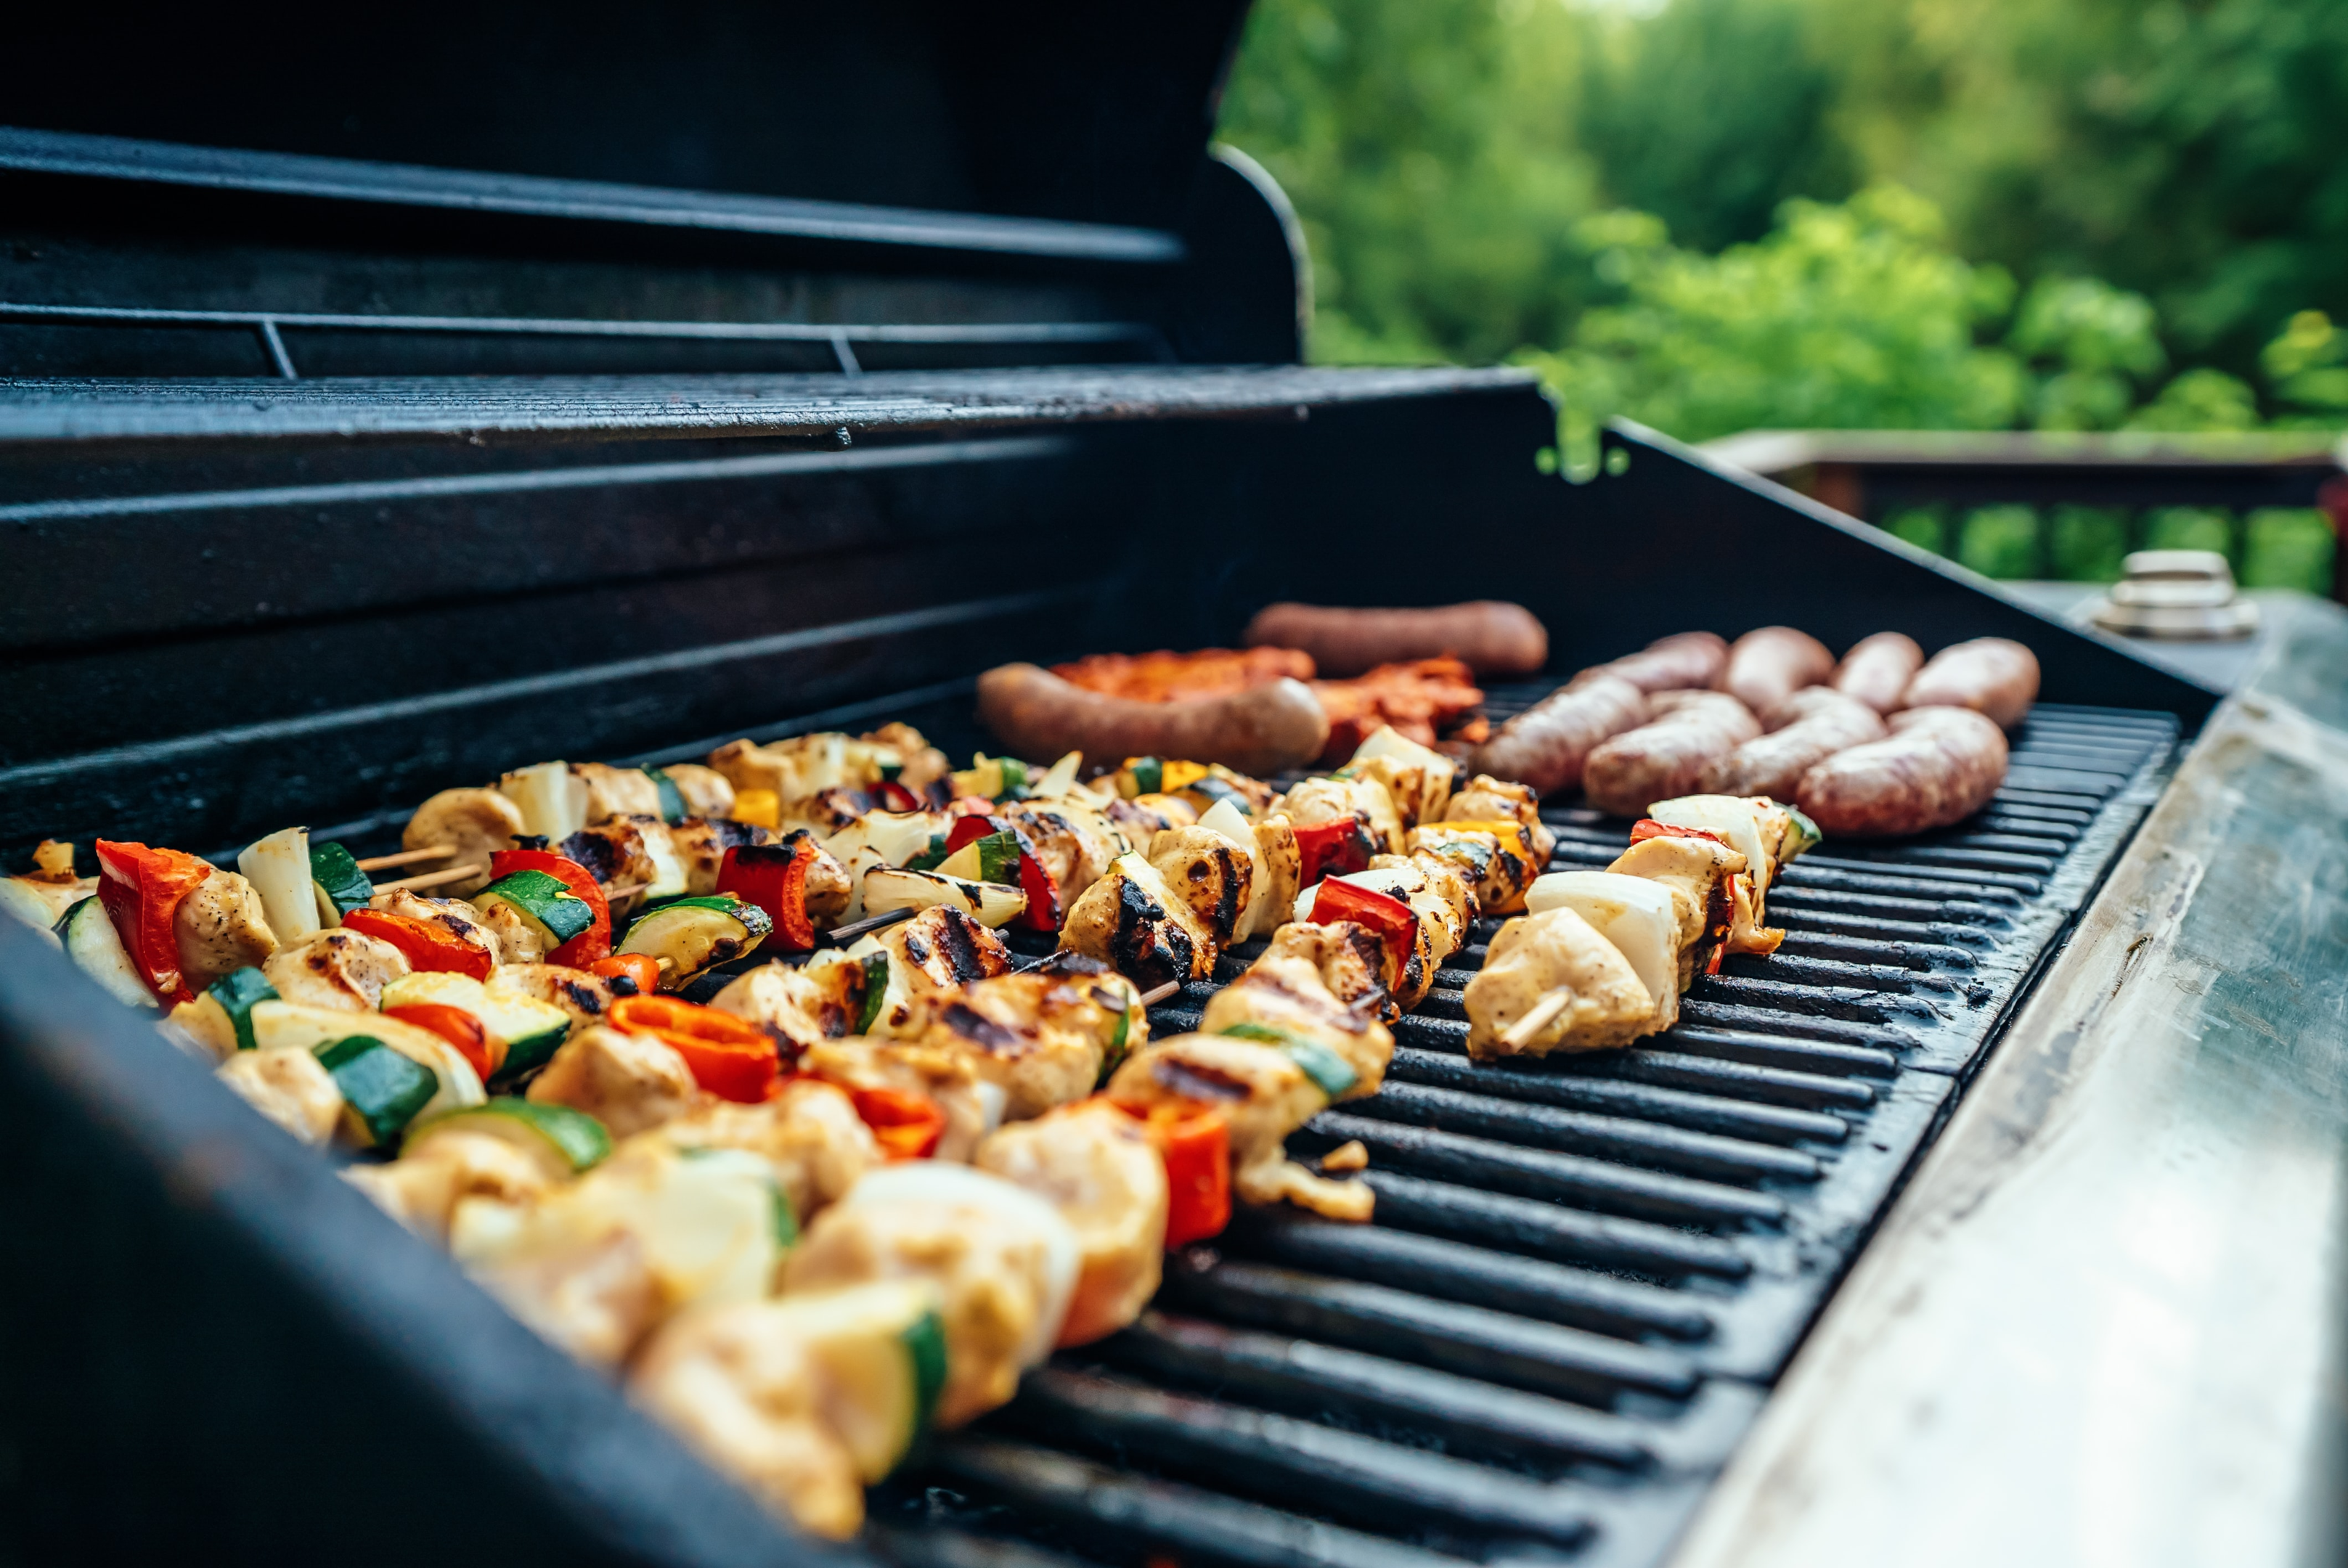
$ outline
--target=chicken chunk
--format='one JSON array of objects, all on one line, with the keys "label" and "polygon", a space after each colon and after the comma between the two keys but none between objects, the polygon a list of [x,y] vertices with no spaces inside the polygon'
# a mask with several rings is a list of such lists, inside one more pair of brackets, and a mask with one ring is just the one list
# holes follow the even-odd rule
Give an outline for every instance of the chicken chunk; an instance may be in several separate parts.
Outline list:
[{"label": "chicken chunk", "polygon": [[573,1037],[584,1027],[601,1022],[617,998],[612,984],[602,978],[567,966],[538,963],[502,966],[494,972],[488,983],[492,989],[504,989],[556,1006],[571,1016]]},{"label": "chicken chunk", "polygon": [[570,771],[585,790],[585,823],[591,827],[614,817],[638,814],[659,815],[662,809],[660,790],[652,776],[641,768],[622,768],[592,763],[569,764]]},{"label": "chicken chunk", "polygon": [[312,1147],[324,1147],[331,1139],[342,1110],[344,1100],[331,1075],[308,1050],[233,1050],[219,1067],[215,1076],[255,1109],[301,1142]]},{"label": "chicken chunk", "polygon": [[387,913],[426,921],[487,952],[494,963],[499,959],[500,949],[497,939],[481,923],[479,912],[471,905],[459,899],[421,897],[407,889],[397,888],[374,896],[367,907]]},{"label": "chicken chunk", "polygon": [[623,1361],[659,1318],[662,1306],[658,1286],[649,1266],[644,1240],[627,1230],[611,1230],[573,1248],[468,1264],[468,1274],[542,1338],[590,1366],[613,1367]]},{"label": "chicken chunk", "polygon": [[866,979],[863,967],[853,963],[829,964],[820,968],[797,967],[776,961],[742,973],[717,993],[709,1005],[769,1029],[800,1050],[852,1032],[860,1012]]},{"label": "chicken chunk", "polygon": [[959,909],[937,905],[879,933],[880,946],[910,972],[905,976],[911,994],[955,987],[1009,972],[1013,965],[1012,956],[1000,937]]},{"label": "chicken chunk", "polygon": [[[726,848],[778,843],[778,835],[768,829],[729,820],[690,817],[670,826],[670,837],[675,852],[685,871],[687,893],[697,897],[715,893]],[[833,862],[843,904],[845,900],[845,875]]]},{"label": "chicken chunk", "polygon": [[801,1071],[852,1093],[880,1089],[928,1098],[944,1113],[945,1126],[931,1158],[966,1164],[981,1141],[1002,1122],[1004,1091],[980,1077],[973,1058],[963,1050],[910,1041],[851,1036],[816,1046],[800,1058]]},{"label": "chicken chunk", "polygon": [[846,1093],[833,1084],[803,1077],[785,1081],[773,1098],[752,1105],[711,1099],[695,1110],[664,1122],[647,1135],[681,1150],[716,1148],[745,1151],[766,1160],[798,1223],[802,1225],[845,1194],[862,1174],[882,1163],[882,1151]]},{"label": "chicken chunk", "polygon": [[959,1051],[970,1059],[978,1076],[1004,1091],[1004,1119],[1018,1122],[1091,1094],[1112,1051],[1127,1050],[1147,1035],[1147,1021],[1133,984],[1115,973],[1080,974],[1039,970],[979,980],[957,991],[932,993],[916,1006],[913,1039],[935,1049]]},{"label": "chicken chunk", "polygon": [[1529,786],[1478,774],[1451,796],[1443,812],[1443,820],[1453,822],[1476,822],[1490,820],[1514,820],[1525,827],[1536,876],[1545,868],[1555,847],[1555,835],[1540,819],[1537,794]]},{"label": "chicken chunk", "polygon": [[201,989],[238,968],[261,966],[277,948],[279,943],[268,925],[260,896],[242,876],[216,868],[181,898],[173,915],[174,934],[183,979],[190,989]]},{"label": "chicken chunk", "polygon": [[1404,827],[1391,794],[1384,784],[1369,778],[1307,778],[1285,794],[1279,807],[1299,828],[1350,820],[1359,824],[1378,853],[1399,854],[1406,847]]},{"label": "chicken chunk", "polygon": [[1339,922],[1326,925],[1291,923],[1275,930],[1264,952],[1241,975],[1210,999],[1199,1025],[1202,1034],[1223,1034],[1239,1026],[1251,1026],[1321,1045],[1339,1057],[1355,1075],[1355,1083],[1334,1097],[1346,1100],[1376,1092],[1395,1050],[1393,1036],[1380,1019],[1387,996],[1378,976],[1382,957],[1376,938],[1356,924]]},{"label": "chicken chunk", "polygon": [[1160,1103],[1220,1109],[1227,1122],[1234,1192],[1244,1202],[1263,1206],[1287,1200],[1325,1217],[1365,1222],[1374,1209],[1374,1194],[1361,1182],[1331,1182],[1286,1159],[1285,1138],[1327,1105],[1332,1096],[1291,1053],[1271,1044],[1222,1035],[1189,1034],[1160,1040],[1130,1057],[1112,1078],[1106,1092],[1112,1101],[1140,1116]]},{"label": "chicken chunk", "polygon": [[[1136,855],[1125,855],[1066,912],[1059,940],[1060,948],[1107,963],[1145,989],[1171,981],[1203,980],[1211,977],[1220,948],[1213,934],[1154,864]],[[1232,845],[1210,834],[1225,858],[1237,860]]]},{"label": "chicken chunk", "polygon": [[662,874],[637,819],[624,815],[602,819],[561,841],[558,852],[580,865],[607,891],[619,886],[633,890],[607,899],[615,922],[623,922],[644,904]]},{"label": "chicken chunk", "polygon": [[1651,1027],[1655,1003],[1626,959],[1575,910],[1563,907],[1509,919],[1491,941],[1484,967],[1466,988],[1465,1003],[1470,1025],[1467,1050],[1478,1060],[1598,1049],[1627,1043]]},{"label": "chicken chunk", "polygon": [[1680,836],[1658,836],[1636,843],[1607,867],[1608,871],[1651,879],[1670,890],[1679,913],[1680,990],[1685,991],[1698,970],[1712,971],[1735,922],[1737,905],[1736,879],[1746,867],[1745,856],[1712,839]]},{"label": "chicken chunk", "polygon": [[555,1184],[547,1166],[512,1142],[483,1132],[453,1129],[434,1134],[390,1163],[346,1167],[344,1177],[408,1229],[435,1241],[444,1241],[456,1204],[466,1197],[485,1196],[507,1203],[525,1203],[544,1195]]},{"label": "chicken chunk", "polygon": [[892,722],[863,735],[860,740],[895,752],[901,765],[895,781],[918,794],[926,790],[931,784],[948,775],[953,769],[945,753],[931,744],[920,730],[901,722]]},{"label": "chicken chunk", "polygon": [[1076,1233],[1081,1262],[1072,1300],[1057,1340],[1062,1347],[1088,1343],[1130,1325],[1160,1283],[1169,1194],[1163,1161],[1136,1118],[1105,1100],[1094,1097],[1002,1129],[979,1146],[974,1164],[1053,1203]]},{"label": "chicken chunk", "polygon": [[733,817],[736,803],[736,791],[731,782],[715,770],[696,763],[667,764],[661,770],[676,788],[688,815],[715,819]]},{"label": "chicken chunk", "polygon": [[1107,872],[1117,856],[1132,848],[1128,839],[1106,817],[1071,798],[1045,802],[1020,801],[1000,803],[994,814],[1018,827],[1055,885],[1065,910]]},{"label": "chicken chunk", "polygon": [[97,893],[98,878],[75,876],[73,845],[44,839],[34,852],[35,869],[30,874],[0,878],[0,915],[11,916],[39,929],[47,930],[75,904]]},{"label": "chicken chunk", "polygon": [[1386,790],[1403,831],[1438,817],[1448,799],[1457,764],[1451,758],[1383,724],[1365,738],[1340,776],[1375,782]]},{"label": "chicken chunk", "polygon": [[701,1093],[686,1062],[674,1048],[650,1035],[634,1035],[598,1024],[572,1036],[555,1053],[528,1090],[528,1098],[535,1102],[565,1105],[599,1118],[616,1138],[647,1130],[697,1107]]},{"label": "chicken chunk", "polygon": [[1478,822],[1439,822],[1413,829],[1408,838],[1414,858],[1439,857],[1471,886],[1478,915],[1503,915],[1522,912],[1526,893],[1539,874],[1529,848],[1526,831],[1519,823],[1501,818]]},{"label": "chicken chunk", "polygon": [[1241,915],[1249,909],[1252,889],[1252,859],[1244,848],[1207,826],[1169,829],[1154,836],[1147,856],[1149,864],[1185,903],[1217,951],[1231,940]]},{"label": "chicken chunk", "polygon": [[324,931],[299,946],[274,954],[263,967],[263,976],[283,1000],[313,1007],[368,1013],[378,1009],[384,986],[411,970],[405,954],[386,941],[354,931],[336,928]]},{"label": "chicken chunk", "polygon": [[402,832],[402,848],[412,851],[443,845],[452,849],[448,866],[474,866],[474,874],[444,886],[446,895],[459,897],[480,889],[491,880],[489,868],[493,852],[515,848],[518,836],[525,830],[520,806],[495,789],[461,788],[440,791],[421,805]]}]

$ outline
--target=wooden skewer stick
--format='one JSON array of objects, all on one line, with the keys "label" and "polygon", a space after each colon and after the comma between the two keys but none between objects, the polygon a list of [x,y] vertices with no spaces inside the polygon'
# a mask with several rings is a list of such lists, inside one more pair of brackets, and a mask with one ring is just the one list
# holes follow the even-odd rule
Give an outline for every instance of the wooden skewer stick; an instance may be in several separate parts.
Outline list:
[{"label": "wooden skewer stick", "polygon": [[1570,989],[1560,988],[1550,992],[1500,1035],[1500,1042],[1512,1048],[1522,1048],[1576,999],[1576,993]]},{"label": "wooden skewer stick", "polygon": [[650,886],[650,883],[618,884],[602,889],[607,903],[613,903],[645,890]]},{"label": "wooden skewer stick", "polygon": [[839,927],[825,934],[827,940],[834,946],[848,946],[866,934],[911,918],[918,910],[908,907]]},{"label": "wooden skewer stick", "polygon": [[374,891],[378,894],[397,890],[417,891],[463,880],[485,873],[489,867],[476,863],[374,885]]},{"label": "wooden skewer stick", "polygon": [[444,859],[458,852],[458,845],[442,844],[357,860],[355,865],[362,871],[386,869],[429,860]]},{"label": "wooden skewer stick", "polygon": [[1139,1004],[1145,1009],[1158,1004],[1176,995],[1182,989],[1179,981],[1169,981],[1142,993],[1138,999]]}]

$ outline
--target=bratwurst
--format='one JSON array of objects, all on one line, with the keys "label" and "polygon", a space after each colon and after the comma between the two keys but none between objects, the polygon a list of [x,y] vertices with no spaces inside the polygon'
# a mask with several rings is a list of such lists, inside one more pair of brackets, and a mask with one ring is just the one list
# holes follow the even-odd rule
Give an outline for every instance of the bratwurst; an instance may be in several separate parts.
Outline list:
[{"label": "bratwurst", "polygon": [[1426,609],[1346,609],[1287,602],[1267,606],[1251,620],[1244,634],[1245,643],[1300,650],[1312,657],[1323,677],[1353,677],[1386,664],[1448,656],[1466,661],[1478,676],[1532,674],[1543,668],[1548,660],[1548,634],[1541,621],[1524,607],[1511,602],[1482,600]]},{"label": "bratwurst", "polygon": [[1649,698],[1653,722],[1612,737],[1591,752],[1583,766],[1583,790],[1590,805],[1621,816],[1642,817],[1654,802],[1704,791],[1707,778],[1743,743],[1760,734],[1760,724],[1741,702],[1723,692],[1672,690]]},{"label": "bratwurst", "polygon": [[1128,756],[1157,756],[1224,764],[1250,774],[1267,774],[1306,764],[1319,755],[1328,737],[1329,721],[1310,690],[1299,681],[1286,678],[1228,695],[1173,702],[1147,702],[1091,692],[1033,664],[1016,663],[988,670],[978,681],[978,706],[983,720],[1013,754],[1041,761],[1077,750],[1093,763],[1113,764]]},{"label": "bratwurst", "polygon": [[1768,626],[1748,632],[1731,644],[1721,687],[1757,714],[1771,714],[1797,692],[1828,680],[1836,663],[1830,651],[1816,639],[1791,627]]},{"label": "bratwurst", "polygon": [[1869,635],[1850,648],[1834,671],[1829,683],[1836,690],[1866,703],[1879,714],[1899,710],[1908,685],[1923,663],[1923,653],[1914,640],[1901,633],[1888,631]]},{"label": "bratwurst", "polygon": [[1799,691],[1769,715],[1774,730],[1743,743],[1721,762],[1705,784],[1705,792],[1740,796],[1764,795],[1789,799],[1804,775],[1814,766],[1843,750],[1882,739],[1887,733],[1882,718],[1868,704],[1821,685]]},{"label": "bratwurst", "polygon": [[2035,700],[2040,682],[2039,663],[2028,647],[2011,640],[1986,638],[1956,644],[1935,654],[1910,682],[1904,695],[1905,707],[1950,706],[1975,710],[2006,729],[2019,723]]},{"label": "bratwurst", "polygon": [[1794,791],[1797,803],[1828,835],[1890,837],[1955,823],[1977,811],[1993,797],[2006,777],[2008,756],[2004,736],[1996,724],[1970,708],[1922,707],[1892,715],[1889,738],[1839,752],[1809,769]]},{"label": "bratwurst", "polygon": [[1668,635],[1650,644],[1644,651],[1579,671],[1569,684],[1576,686],[1609,674],[1650,693],[1669,690],[1713,688],[1719,682],[1728,661],[1728,645],[1723,638],[1707,630]]},{"label": "bratwurst", "polygon": [[1648,702],[1637,686],[1611,676],[1601,675],[1562,688],[1507,722],[1470,756],[1468,771],[1529,785],[1543,796],[1582,781],[1585,758],[1602,742],[1647,722]]}]

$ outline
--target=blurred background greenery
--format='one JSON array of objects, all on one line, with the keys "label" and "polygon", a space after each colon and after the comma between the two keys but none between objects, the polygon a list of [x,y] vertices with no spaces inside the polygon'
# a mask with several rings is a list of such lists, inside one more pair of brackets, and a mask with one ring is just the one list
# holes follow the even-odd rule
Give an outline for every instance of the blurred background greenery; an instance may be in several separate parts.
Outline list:
[{"label": "blurred background greenery", "polygon": [[[1220,135],[1269,167],[1299,207],[1315,265],[1314,359],[1335,363],[1519,363],[1538,368],[1560,397],[1568,463],[1588,464],[1598,421],[1621,414],[1693,442],[1760,427],[2209,431],[2348,427],[2348,0],[1259,0],[1222,108]],[[2333,534],[2320,513],[1986,508],[1956,517],[1918,510],[1883,520],[1894,532],[1997,576],[2116,577],[2126,548],[2187,544],[2226,549],[2247,584],[2321,588],[2329,582]]]}]

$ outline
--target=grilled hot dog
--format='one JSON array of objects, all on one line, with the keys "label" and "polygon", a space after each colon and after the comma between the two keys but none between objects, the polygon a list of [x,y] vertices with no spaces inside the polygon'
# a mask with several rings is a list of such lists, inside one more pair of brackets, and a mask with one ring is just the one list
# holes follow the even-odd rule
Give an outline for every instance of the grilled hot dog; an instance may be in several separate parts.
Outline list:
[{"label": "grilled hot dog", "polygon": [[1921,707],[1892,715],[1889,738],[1844,750],[1810,768],[1795,789],[1796,803],[1829,835],[1889,836],[1913,833],[1959,821],[1985,805],[2005,779],[2008,755],[2003,733],[1987,717],[1965,708]]},{"label": "grilled hot dog", "polygon": [[1882,739],[1887,733],[1882,718],[1868,704],[1824,686],[1814,686],[1797,692],[1770,715],[1776,729],[1742,744],[1722,762],[1706,784],[1707,792],[1742,796],[1761,795],[1789,799],[1807,772],[1839,751]]},{"label": "grilled hot dog", "polygon": [[1870,635],[1851,647],[1836,668],[1829,683],[1835,689],[1865,703],[1880,715],[1900,709],[1906,688],[1924,661],[1921,650],[1912,639],[1901,633],[1887,631]]},{"label": "grilled hot dog", "polygon": [[1524,607],[1511,602],[1482,600],[1426,609],[1346,609],[1287,602],[1267,606],[1251,620],[1243,636],[1248,646],[1271,645],[1301,650],[1313,657],[1321,677],[1358,676],[1380,665],[1446,656],[1462,659],[1480,676],[1537,673],[1548,660],[1548,635],[1542,622]]},{"label": "grilled hot dog", "polygon": [[1773,713],[1797,692],[1826,681],[1836,663],[1830,651],[1814,638],[1791,627],[1769,626],[1748,632],[1731,644],[1721,687],[1757,714]]},{"label": "grilled hot dog", "polygon": [[1760,733],[1760,724],[1741,702],[1723,692],[1675,691],[1658,693],[1648,701],[1654,721],[1606,741],[1590,753],[1583,768],[1583,789],[1590,804],[1614,815],[1641,817],[1653,802],[1704,790],[1707,777],[1739,746]]},{"label": "grilled hot dog", "polygon": [[1707,631],[1694,631],[1662,637],[1643,651],[1581,671],[1569,684],[1579,685],[1604,674],[1618,678],[1649,693],[1669,690],[1710,688],[1717,683],[1727,664],[1728,644],[1717,635]]},{"label": "grilled hot dog", "polygon": [[978,689],[980,717],[1013,753],[1040,762],[1075,749],[1094,762],[1112,764],[1128,756],[1159,756],[1223,764],[1251,774],[1272,774],[1309,763],[1318,756],[1327,739],[1329,722],[1309,687],[1287,678],[1229,695],[1166,703],[1146,702],[1093,693],[1033,664],[1016,663],[991,669],[981,677]]},{"label": "grilled hot dog", "polygon": [[1523,784],[1543,795],[1581,783],[1585,760],[1593,748],[1611,737],[1647,722],[1647,699],[1634,684],[1603,674],[1561,689],[1507,722],[1470,757],[1469,771]]},{"label": "grilled hot dog", "polygon": [[2039,663],[2028,647],[2010,640],[1988,638],[1956,644],[1935,654],[1912,679],[1904,694],[1905,707],[1945,706],[1966,708],[1981,712],[2003,727],[2010,728],[2023,720],[2036,697],[2040,682]]}]

